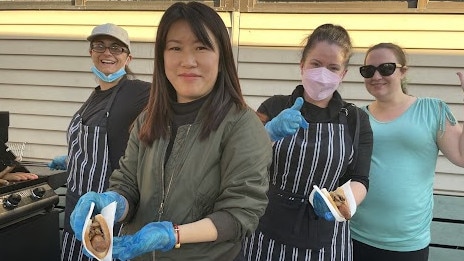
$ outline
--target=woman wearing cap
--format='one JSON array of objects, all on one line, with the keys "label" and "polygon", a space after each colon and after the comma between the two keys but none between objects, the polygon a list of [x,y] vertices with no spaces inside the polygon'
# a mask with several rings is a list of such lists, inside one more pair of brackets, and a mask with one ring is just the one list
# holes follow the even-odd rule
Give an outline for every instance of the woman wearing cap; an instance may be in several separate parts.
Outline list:
[{"label": "woman wearing cap", "polygon": [[104,193],[89,192],[82,196],[71,216],[71,224],[77,236],[84,227],[85,215],[89,210],[91,203],[96,203],[94,210],[98,213],[103,208],[114,201],[118,203],[114,219],[124,221],[123,236],[113,238],[112,258],[135,261],[172,260],[230,261],[237,257],[241,248],[241,240],[255,229],[267,205],[268,170],[272,157],[271,142],[255,112],[247,106],[241,91],[228,30],[221,18],[213,8],[198,2],[178,2],[170,6],[164,13],[157,30],[155,48],[153,84],[147,109],[138,117],[131,133],[125,154],[120,162],[121,168],[114,171],[110,179],[110,188]]},{"label": "woman wearing cap", "polygon": [[[87,100],[75,114],[72,119],[67,131],[68,155],[56,157],[49,165],[51,168],[68,170],[64,229],[62,239],[62,247],[61,260],[89,260],[87,256],[83,254],[81,241],[77,240],[69,224],[70,215],[74,208],[80,196],[89,191],[102,192],[108,188],[108,179],[113,170],[119,168],[119,159],[124,153],[128,139],[130,126],[148,102],[150,83],[134,79],[133,73],[129,70],[128,65],[132,59],[130,43],[127,32],[122,28],[116,25],[108,23],[95,27],[87,39],[90,43],[89,53],[94,65],[90,70],[95,74],[98,85]],[[114,233],[118,234],[119,226],[115,226]]]}]

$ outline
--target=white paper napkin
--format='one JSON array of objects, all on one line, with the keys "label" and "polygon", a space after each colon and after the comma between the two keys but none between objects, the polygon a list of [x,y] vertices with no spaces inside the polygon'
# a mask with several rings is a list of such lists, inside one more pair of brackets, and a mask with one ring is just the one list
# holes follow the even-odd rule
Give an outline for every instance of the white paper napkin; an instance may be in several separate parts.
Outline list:
[{"label": "white paper napkin", "polygon": [[350,208],[351,215],[352,217],[355,213],[357,209],[357,205],[350,185],[351,179],[341,186],[341,187],[344,191],[346,198],[347,201]]},{"label": "white paper napkin", "polygon": [[[113,237],[113,230],[114,220],[116,209],[116,202],[112,202],[101,210],[101,213],[108,225],[109,230],[110,234],[110,247],[108,251],[106,256],[102,259],[99,258],[93,255],[89,250],[85,242],[85,240],[83,240],[83,244],[86,251],[99,261],[111,261],[112,259]],[[86,228],[92,220],[91,219],[94,207],[94,203],[92,201],[91,206],[89,212],[86,217],[82,233],[83,236],[85,233]]]}]

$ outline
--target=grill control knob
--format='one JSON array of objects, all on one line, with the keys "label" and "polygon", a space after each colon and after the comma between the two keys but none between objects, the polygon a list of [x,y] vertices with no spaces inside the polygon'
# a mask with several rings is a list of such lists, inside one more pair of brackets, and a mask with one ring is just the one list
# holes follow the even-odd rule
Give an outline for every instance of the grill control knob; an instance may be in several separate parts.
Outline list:
[{"label": "grill control knob", "polygon": [[12,209],[16,207],[17,207],[21,200],[21,196],[18,194],[12,194],[7,198],[5,199],[3,204],[6,209]]},{"label": "grill control knob", "polygon": [[37,187],[32,190],[31,197],[33,199],[39,199],[43,197],[45,193],[45,189],[42,187]]}]

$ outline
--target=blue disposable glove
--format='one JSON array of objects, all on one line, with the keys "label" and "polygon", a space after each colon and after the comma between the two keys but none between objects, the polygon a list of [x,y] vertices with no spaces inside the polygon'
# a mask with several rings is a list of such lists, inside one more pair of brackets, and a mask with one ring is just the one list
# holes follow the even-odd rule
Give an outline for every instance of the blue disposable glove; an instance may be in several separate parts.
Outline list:
[{"label": "blue disposable glove", "polygon": [[136,234],[113,238],[113,249],[112,251],[114,259],[125,260],[131,259],[145,253],[152,252],[156,250],[160,250],[164,252],[172,249],[176,243],[175,233],[172,222],[164,221],[162,222],[153,222],[146,225],[139,231]]},{"label": "blue disposable glove", "polygon": [[328,221],[335,221],[335,218],[322,196],[319,192],[315,192],[313,198],[312,204],[316,215]]},{"label": "blue disposable glove", "polygon": [[[312,191],[309,196],[309,201],[313,208],[316,215],[329,221],[333,221],[342,222],[347,220],[340,212],[337,206],[335,206],[332,197],[331,192],[328,192],[325,188],[319,189],[315,184]],[[344,197],[349,208],[349,215],[348,220],[356,211],[356,201],[354,195],[350,186],[351,179],[344,184],[336,189],[334,192],[337,195]],[[348,216],[348,212],[344,214]]]},{"label": "blue disposable glove", "polygon": [[107,206],[111,203],[115,201],[117,203],[115,215],[115,222],[121,218],[125,211],[126,201],[124,197],[117,193],[112,191],[101,193],[97,193],[92,191],[88,192],[80,197],[74,209],[71,214],[70,219],[70,224],[75,234],[76,238],[82,241],[82,233],[87,216],[91,206],[92,201],[95,204],[93,214],[99,214],[103,208]]},{"label": "blue disposable glove", "polygon": [[64,156],[59,156],[55,157],[52,161],[47,164],[48,167],[52,170],[66,170],[67,168],[67,162],[66,164],[67,155],[62,155]]},{"label": "blue disposable glove", "polygon": [[300,127],[306,129],[309,127],[309,124],[304,118],[301,114],[300,110],[304,102],[303,97],[298,97],[295,102],[293,106],[282,111],[277,116],[267,123],[266,122],[265,128],[270,136],[272,141],[276,141],[281,139],[287,136],[292,135],[296,133]]}]

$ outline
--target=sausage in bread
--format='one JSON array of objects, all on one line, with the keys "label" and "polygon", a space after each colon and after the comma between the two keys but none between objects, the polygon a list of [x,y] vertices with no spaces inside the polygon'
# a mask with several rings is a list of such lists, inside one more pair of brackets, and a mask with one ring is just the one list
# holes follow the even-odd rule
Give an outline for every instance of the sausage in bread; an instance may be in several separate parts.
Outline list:
[{"label": "sausage in bread", "polygon": [[108,253],[111,241],[110,233],[108,225],[104,218],[101,214],[97,214],[92,220],[87,227],[84,234],[84,239],[88,250],[95,256],[101,259],[105,257]]},{"label": "sausage in bread", "polygon": [[335,191],[327,192],[327,190],[322,191],[337,211],[338,211],[338,214],[348,220],[351,218],[351,212],[350,207],[343,190],[340,186]]}]

